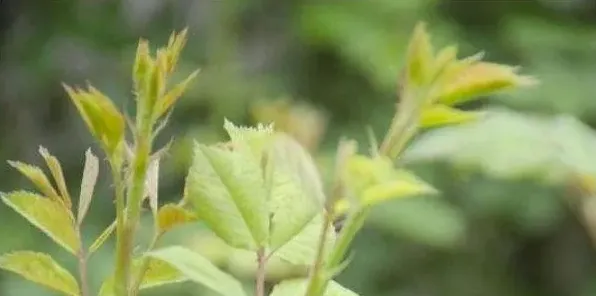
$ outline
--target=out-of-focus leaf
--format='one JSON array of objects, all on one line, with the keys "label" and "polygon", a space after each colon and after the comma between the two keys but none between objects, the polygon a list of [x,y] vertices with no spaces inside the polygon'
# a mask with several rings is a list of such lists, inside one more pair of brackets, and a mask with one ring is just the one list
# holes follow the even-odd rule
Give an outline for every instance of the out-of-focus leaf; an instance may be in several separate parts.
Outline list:
[{"label": "out-of-focus leaf", "polygon": [[420,119],[420,128],[426,128],[435,127],[439,126],[464,123],[478,119],[483,113],[477,112],[467,111],[463,111],[443,105],[439,105],[437,104],[423,109]]},{"label": "out-of-focus leaf", "polygon": [[16,191],[11,193],[1,194],[0,196],[3,202],[25,218],[33,225],[42,231],[58,244],[73,254],[77,254],[80,247],[74,226],[74,219],[71,214],[61,203],[36,194],[24,191]]},{"label": "out-of-focus leaf", "polygon": [[[271,296],[300,296],[305,295],[306,291],[308,287],[308,279],[293,279],[284,281],[276,285],[273,290]],[[351,291],[334,281],[330,281],[325,292],[324,292],[323,296],[359,296],[355,292]]]},{"label": "out-of-focus leaf", "polygon": [[234,149],[242,150],[248,148],[253,152],[255,158],[260,161],[263,155],[263,150],[270,144],[273,139],[273,126],[260,124],[255,127],[249,127],[237,126],[225,118],[224,127],[229,136],[231,141],[234,145]]},{"label": "out-of-focus leaf", "polygon": [[189,279],[197,283],[201,284],[218,293],[225,296],[239,296],[246,295],[240,282],[231,276],[225,273],[212,264],[210,261],[199,254],[182,247],[174,246],[149,252],[147,256],[164,261],[177,269]]},{"label": "out-of-focus leaf", "polygon": [[160,233],[164,233],[173,228],[177,226],[197,220],[197,216],[182,207],[175,204],[166,204],[159,209],[157,217],[158,221],[158,225]]},{"label": "out-of-focus leaf", "polygon": [[337,202],[335,209],[337,213],[343,213],[350,208],[352,201],[364,206],[372,206],[391,199],[405,197],[437,193],[434,188],[407,171],[401,170],[396,170],[390,160],[381,156],[373,158],[360,155],[354,155],[348,161],[345,173],[344,179],[349,190],[357,197],[355,200],[343,199]]},{"label": "out-of-focus leaf", "polygon": [[78,284],[74,277],[65,269],[58,264],[53,258],[46,254],[27,251],[17,251],[0,256],[0,268],[13,272],[23,277],[28,280],[60,292],[66,295],[76,296],[80,295]]},{"label": "out-of-focus leaf", "polygon": [[116,229],[117,223],[116,221],[113,221],[95,240],[89,248],[89,254],[93,253],[103,245],[113,232]]},{"label": "out-of-focus leaf", "polygon": [[459,246],[462,242],[465,236],[466,222],[462,214],[455,208],[451,206],[445,201],[441,199],[431,198],[418,198],[414,199],[404,199],[379,207],[374,208],[371,214],[367,219],[367,223],[372,226],[386,231],[399,237],[411,240],[418,243],[440,248],[450,248]]},{"label": "out-of-focus leaf", "polygon": [[61,202],[61,199],[56,191],[47,177],[39,167],[16,161],[8,161],[9,164],[20,172],[32,182],[42,194],[57,202]]},{"label": "out-of-focus leaf", "polygon": [[427,32],[425,23],[418,23],[415,28],[411,39],[408,46],[407,63],[407,83],[416,86],[426,85],[430,80],[433,69],[432,69],[434,60],[433,53],[433,48],[430,41],[430,37]]},{"label": "out-of-focus leaf", "polygon": [[85,162],[79,198],[78,212],[77,217],[78,223],[81,224],[88,211],[93,195],[95,186],[97,179],[99,171],[99,162],[97,157],[88,149],[85,155]]},{"label": "out-of-focus leaf", "polygon": [[166,50],[167,54],[167,72],[172,73],[176,66],[181,52],[186,45],[187,39],[188,28],[184,28],[180,33],[173,32],[170,36]]}]

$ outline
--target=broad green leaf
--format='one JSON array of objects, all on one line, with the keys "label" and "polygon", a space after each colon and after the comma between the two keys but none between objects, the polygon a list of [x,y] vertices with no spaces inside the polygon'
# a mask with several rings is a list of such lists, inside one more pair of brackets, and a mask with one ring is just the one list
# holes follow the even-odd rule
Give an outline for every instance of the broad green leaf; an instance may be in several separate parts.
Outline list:
[{"label": "broad green leaf", "polygon": [[467,100],[501,91],[523,86],[536,84],[536,80],[528,76],[522,76],[517,74],[518,68],[509,66],[486,62],[478,62],[469,66],[461,71],[451,79],[444,82],[442,89],[437,93],[438,101],[448,105],[458,104]]},{"label": "broad green leaf", "polygon": [[91,202],[99,171],[99,162],[97,157],[88,149],[85,154],[85,162],[79,197],[79,201],[77,219],[78,223],[81,224],[88,211]]},{"label": "broad green leaf", "polygon": [[42,194],[56,201],[60,201],[61,200],[58,194],[47,177],[39,167],[34,166],[24,163],[16,161],[8,161],[9,165],[10,165],[16,169],[33,183]]},{"label": "broad green leaf", "polygon": [[416,86],[420,86],[428,83],[431,77],[434,59],[433,54],[433,48],[428,34],[426,30],[426,24],[421,22],[416,25],[410,41],[409,42],[407,58],[407,73],[408,71],[407,79],[408,83],[412,83]]},{"label": "broad green leaf", "polygon": [[231,151],[224,148],[208,147],[196,143],[194,151],[194,159],[187,178],[187,194],[189,201],[193,204],[198,215],[219,237],[234,247],[254,250],[265,243],[268,236],[269,224],[268,210],[262,170],[259,162],[254,156],[252,152],[245,149],[235,149]]},{"label": "broad green leaf", "polygon": [[181,82],[176,85],[170,90],[160,99],[156,108],[155,118],[158,118],[164,115],[176,102],[182,95],[186,90],[189,85],[195,78],[198,74],[200,70],[197,70],[192,73],[185,79]]},{"label": "broad green leaf", "polygon": [[458,124],[476,120],[483,114],[479,112],[467,111],[463,111],[443,105],[439,105],[437,104],[423,109],[420,119],[420,128],[427,128],[454,124]]},{"label": "broad green leaf", "polygon": [[57,158],[50,154],[48,150],[44,147],[40,147],[39,152],[45,160],[48,167],[49,168],[58,188],[61,197],[66,207],[69,209],[72,207],[72,202],[66,183],[61,165]]},{"label": "broad green leaf", "polygon": [[[308,287],[308,279],[293,279],[284,281],[276,285],[273,290],[271,296],[304,296]],[[323,296],[357,296],[359,295],[351,291],[334,281],[330,281],[325,292],[324,292]]]},{"label": "broad green leaf", "polygon": [[[388,158],[382,157],[371,158],[360,155],[355,155],[348,160],[347,167],[345,171],[345,178],[346,186],[357,196],[355,202],[363,206],[372,206],[391,199],[437,193],[434,188],[414,175],[404,170],[398,170],[394,168],[392,163]],[[346,199],[342,199],[336,203],[335,209],[339,213],[343,213],[350,208],[350,200]]]},{"label": "broad green leaf", "polygon": [[[290,263],[297,265],[309,265],[313,263],[316,257],[321,235],[322,228],[324,221],[323,214],[319,214],[312,219],[303,229],[288,242],[275,251],[274,256],[278,257]],[[327,253],[331,250],[336,238],[336,234],[333,225],[329,225],[325,243]]]},{"label": "broad green leaf", "polygon": [[105,242],[110,236],[116,228],[117,224],[117,221],[114,221],[97,237],[89,248],[89,254],[93,253],[102,246]]},{"label": "broad green leaf", "polygon": [[197,216],[180,206],[175,204],[166,204],[159,209],[157,217],[158,223],[159,232],[164,233],[173,228],[177,226],[197,220]]},{"label": "broad green leaf", "polygon": [[57,243],[73,254],[77,254],[80,246],[74,226],[74,219],[69,211],[60,203],[36,194],[24,191],[17,191],[0,195],[4,203],[16,211],[31,223],[42,231]]},{"label": "broad green leaf", "polygon": [[263,150],[270,144],[273,139],[273,126],[260,124],[255,127],[249,127],[237,126],[226,119],[224,123],[224,128],[228,134],[234,146],[234,149],[243,149],[247,148],[251,150],[256,158],[260,161],[264,151]]},{"label": "broad green leaf", "polygon": [[0,268],[17,274],[32,282],[39,284],[60,292],[66,295],[76,296],[80,295],[78,284],[74,277],[65,269],[58,264],[53,258],[46,254],[27,251],[17,251],[0,256]]},{"label": "broad green leaf", "polygon": [[225,273],[212,264],[210,261],[199,254],[182,247],[174,246],[150,252],[146,255],[166,262],[177,269],[189,279],[197,283],[201,284],[218,293],[225,296],[239,296],[246,295],[240,282],[231,276]]},{"label": "broad green leaf", "polygon": [[270,203],[271,221],[270,248],[277,248],[285,243],[302,230],[316,214],[323,211],[325,199],[320,176],[312,158],[296,141],[283,134],[278,134],[269,155],[266,175]]}]

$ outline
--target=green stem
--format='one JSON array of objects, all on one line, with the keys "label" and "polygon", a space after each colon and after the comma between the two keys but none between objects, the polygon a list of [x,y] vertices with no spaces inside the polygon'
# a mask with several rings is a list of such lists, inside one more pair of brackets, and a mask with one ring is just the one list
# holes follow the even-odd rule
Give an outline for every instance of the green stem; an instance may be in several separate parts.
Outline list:
[{"label": "green stem", "polygon": [[[122,179],[122,175],[119,167],[117,166],[115,161],[111,160],[110,163],[115,189],[116,211],[116,238],[117,242],[116,247],[116,262],[115,279],[123,279],[126,269],[123,265],[127,262],[124,260],[125,256],[124,240],[123,235],[125,216],[125,195],[124,197],[125,184]],[[115,295],[125,295],[128,293],[125,285],[115,285]]]},{"label": "green stem", "polygon": [[[139,271],[138,271],[132,284],[131,295],[134,296],[138,295],[139,289],[140,291],[140,286],[147,270],[150,262],[149,257],[145,256],[144,256],[141,262]],[[149,251],[154,249],[156,244],[159,239],[159,234],[156,232],[151,241],[147,249]]]},{"label": "green stem", "polygon": [[87,271],[87,253],[83,245],[83,241],[82,237],[81,226],[80,224],[76,225],[78,238],[80,244],[80,248],[77,254],[79,274],[80,285],[81,291],[81,296],[89,296],[88,274]]}]

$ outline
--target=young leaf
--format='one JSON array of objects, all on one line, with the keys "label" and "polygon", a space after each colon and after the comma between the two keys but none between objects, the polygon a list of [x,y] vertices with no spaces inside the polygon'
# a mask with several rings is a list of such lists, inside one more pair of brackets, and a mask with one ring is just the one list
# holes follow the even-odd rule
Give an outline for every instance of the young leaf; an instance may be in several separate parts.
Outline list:
[{"label": "young leaf", "polygon": [[67,85],[63,85],[69,96],[92,134],[103,146],[109,156],[112,156],[122,144],[124,135],[125,122],[124,117],[109,98],[90,85],[87,90],[73,89]]},{"label": "young leaf", "polygon": [[420,119],[420,128],[427,128],[447,125],[454,124],[458,124],[476,120],[483,114],[479,112],[463,111],[443,105],[436,104],[429,107],[423,109]]},{"label": "young leaf", "polygon": [[[345,177],[346,183],[350,190],[357,196],[358,202],[363,206],[372,206],[391,199],[397,198],[436,193],[435,189],[412,174],[406,171],[394,169],[391,161],[387,158],[382,157],[370,158],[359,155],[354,155],[348,162]],[[350,201],[343,199],[336,203],[335,208],[337,214],[345,213],[350,207]]]},{"label": "young leaf", "polygon": [[[319,214],[312,219],[303,229],[288,242],[275,251],[274,256],[278,257],[287,262],[297,265],[309,265],[313,263],[316,257],[321,233],[322,225],[324,222],[323,214]],[[335,242],[336,234],[332,225],[329,225],[326,237],[326,250],[330,251]]]},{"label": "young leaf", "polygon": [[182,207],[175,204],[166,204],[159,209],[157,217],[158,221],[159,232],[164,233],[173,228],[177,226],[197,220],[197,216]]},{"label": "young leaf", "polygon": [[16,191],[5,194],[0,194],[2,201],[28,220],[32,224],[42,231],[57,243],[73,254],[77,254],[80,247],[74,227],[72,214],[60,203],[36,194],[24,191]]},{"label": "young leaf", "polygon": [[42,194],[56,201],[61,201],[61,199],[49,180],[40,168],[35,166],[16,161],[8,161],[9,165],[10,165],[16,169],[33,183]]},{"label": "young leaf", "polygon": [[167,54],[167,67],[166,69],[168,73],[172,73],[177,64],[180,54],[186,43],[187,39],[187,35],[188,29],[186,28],[181,31],[181,32],[177,34],[173,32],[170,36],[167,48],[166,50]]},{"label": "young leaf", "polygon": [[89,208],[93,195],[94,189],[97,179],[99,171],[99,165],[98,158],[88,149],[85,154],[85,162],[80,192],[77,219],[78,224],[81,224]]},{"label": "young leaf", "polygon": [[164,261],[168,263],[177,269],[192,281],[199,283],[220,294],[226,296],[239,296],[246,295],[240,282],[231,276],[225,273],[212,264],[210,261],[199,254],[182,247],[174,246],[150,252],[146,255]]},{"label": "young leaf", "polygon": [[[302,296],[306,294],[308,283],[308,279],[293,279],[284,281],[276,285],[273,290],[271,296]],[[351,291],[334,281],[330,281],[325,292],[321,296],[357,296],[359,295]]]},{"label": "young leaf", "polygon": [[407,83],[418,86],[426,84],[429,80],[432,73],[432,67],[434,62],[432,45],[430,41],[430,37],[427,32],[425,23],[418,23],[415,28],[413,35],[409,43],[407,61]]},{"label": "young leaf", "polygon": [[223,148],[209,147],[196,143],[194,151],[194,159],[187,178],[188,199],[194,207],[199,217],[221,238],[233,247],[255,250],[265,242],[268,236],[269,223],[264,184],[260,163],[251,152],[244,149],[237,149],[230,151]]},{"label": "young leaf", "polygon": [[188,86],[194,79],[198,75],[199,71],[198,69],[192,73],[184,80],[176,85],[163,96],[159,100],[157,104],[154,116],[155,120],[156,119],[164,115],[176,102],[182,95],[186,90]]},{"label": "young leaf", "polygon": [[[146,40],[140,39],[138,45],[134,64],[133,69],[133,80],[136,92],[142,92],[147,79],[148,79],[148,74],[153,66],[153,61],[150,55],[149,50],[149,45]],[[138,96],[134,97],[138,99]]]},{"label": "young leaf", "polygon": [[40,146],[39,152],[45,160],[47,165],[48,166],[60,192],[60,195],[65,205],[69,209],[71,209],[72,203],[70,195],[67,188],[66,183],[61,165],[57,158],[50,154],[46,148]]},{"label": "young leaf", "polygon": [[0,256],[0,268],[17,274],[32,282],[39,284],[60,292],[66,295],[75,296],[80,295],[78,284],[73,276],[65,269],[55,262],[53,258],[46,254],[27,251],[17,251]]},{"label": "young leaf", "polygon": [[523,76],[517,74],[518,68],[499,64],[484,62],[477,62],[467,67],[461,71],[451,79],[445,82],[443,87],[437,95],[439,102],[449,105],[458,104],[477,97],[522,86],[534,85],[537,81],[531,77]]},{"label": "young leaf", "polygon": [[105,241],[106,241],[116,228],[117,224],[116,221],[113,221],[95,240],[89,248],[89,254],[93,253],[102,246]]}]

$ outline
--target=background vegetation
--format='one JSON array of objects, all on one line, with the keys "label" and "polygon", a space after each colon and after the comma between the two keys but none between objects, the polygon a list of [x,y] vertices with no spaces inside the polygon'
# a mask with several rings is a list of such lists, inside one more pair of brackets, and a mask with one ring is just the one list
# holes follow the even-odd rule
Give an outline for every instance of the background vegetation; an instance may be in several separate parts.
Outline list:
[{"label": "background vegetation", "polygon": [[[330,162],[330,157],[341,134],[366,141],[366,124],[378,131],[388,125],[395,106],[395,94],[406,43],[417,20],[425,20],[436,44],[459,43],[462,57],[485,49],[486,60],[516,64],[542,81],[539,87],[508,93],[465,106],[498,108],[504,115],[487,124],[476,127],[473,137],[477,140],[464,156],[439,152],[429,161],[411,163],[416,172],[442,192],[442,196],[396,201],[376,212],[356,242],[354,260],[338,281],[362,295],[444,295],[448,296],[537,295],[594,295],[596,291],[596,257],[587,232],[569,201],[573,195],[567,187],[533,177],[552,173],[543,165],[545,145],[554,134],[547,128],[533,128],[534,116],[571,115],[590,125],[596,125],[596,2],[592,0],[473,1],[455,0],[284,1],[268,0],[243,1],[237,0],[93,0],[28,1],[4,0],[0,6],[0,160],[16,159],[39,164],[38,145],[44,145],[63,162],[67,176],[74,180],[81,174],[85,148],[93,143],[59,83],[80,84],[91,81],[121,106],[131,106],[130,68],[139,36],[158,44],[165,43],[171,31],[189,26],[189,42],[183,54],[179,72],[183,75],[201,67],[196,83],[179,102],[167,130],[159,140],[165,143],[176,135],[171,155],[162,162],[160,186],[162,201],[178,199],[190,158],[190,143],[194,139],[209,143],[222,139],[224,116],[238,123],[255,122],[255,104],[287,98],[308,105],[327,117],[325,121],[308,121],[302,112],[289,123],[296,130],[325,131],[324,139],[319,145],[317,135],[307,134],[324,170]],[[45,250],[60,259],[70,260],[45,237],[6,207],[0,207],[0,252],[21,249]],[[107,171],[102,171],[100,198],[96,198],[87,240],[91,240],[115,217]],[[51,295],[46,291],[7,273],[0,274],[0,295]],[[95,290],[111,268],[109,247],[92,258],[92,284]],[[29,186],[8,164],[0,168],[0,190],[5,191]],[[207,295],[191,284],[156,290],[152,294]],[[437,141],[421,145],[442,152],[456,144]],[[573,142],[575,134],[568,130],[557,133],[558,140]],[[180,232],[181,238],[201,244],[200,238],[190,232]],[[240,270],[238,265],[229,264],[228,268]]]}]

